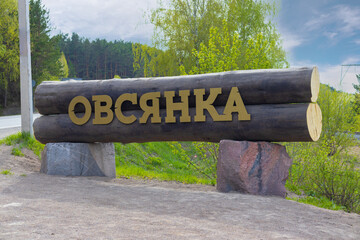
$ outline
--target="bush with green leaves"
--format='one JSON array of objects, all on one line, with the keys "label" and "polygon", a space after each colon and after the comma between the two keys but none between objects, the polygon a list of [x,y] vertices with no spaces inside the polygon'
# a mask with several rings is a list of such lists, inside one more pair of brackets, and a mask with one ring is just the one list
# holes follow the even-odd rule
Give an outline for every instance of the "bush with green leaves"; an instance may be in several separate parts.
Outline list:
[{"label": "bush with green leaves", "polygon": [[330,148],[329,151],[329,156],[338,152],[342,152],[348,148],[355,145],[357,143],[354,140],[354,132],[356,128],[356,114],[353,107],[353,95],[342,92],[337,91],[333,89],[326,85],[322,84],[319,96],[318,103],[321,109],[322,113],[322,133],[320,141],[325,141]]},{"label": "bush with green leaves", "polygon": [[330,156],[328,154],[332,147],[328,145],[323,140],[320,144],[308,143],[287,144],[287,150],[289,154],[293,159],[293,163],[290,169],[290,176],[287,185],[288,189],[293,190],[301,189],[306,195],[319,197],[324,196],[338,204],[343,206],[349,211],[360,212],[360,172],[355,166],[356,158],[346,154],[336,153]]},{"label": "bush with green leaves", "polygon": [[307,196],[321,197],[325,197],[333,201],[337,204],[344,206],[347,210],[360,213],[360,173],[356,166],[357,161],[356,157],[348,154],[348,149],[353,146],[359,144],[354,137],[354,130],[355,116],[352,104],[352,96],[348,94],[336,91],[322,84],[318,102],[322,111],[322,118],[323,127],[321,137],[318,142],[310,143],[285,143],[288,153],[293,160],[293,164],[291,168],[287,188],[291,191],[298,193],[302,190]]}]

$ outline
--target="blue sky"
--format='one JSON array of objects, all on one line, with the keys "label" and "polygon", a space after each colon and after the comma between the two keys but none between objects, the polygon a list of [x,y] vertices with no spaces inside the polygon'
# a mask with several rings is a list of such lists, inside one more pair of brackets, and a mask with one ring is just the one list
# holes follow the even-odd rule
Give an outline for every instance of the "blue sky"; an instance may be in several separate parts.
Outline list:
[{"label": "blue sky", "polygon": [[[360,64],[360,1],[318,0],[306,0],[298,1],[282,0],[278,20],[278,29],[282,35],[284,46],[288,54],[288,60],[292,66],[305,66],[318,65],[320,72],[321,81],[348,92],[353,92],[352,83],[357,83],[355,73],[360,73],[360,67],[341,67],[342,64]],[[342,84],[340,86],[341,72],[343,76]]]},{"label": "blue sky", "polygon": [[[280,5],[280,10],[276,19],[278,29],[282,36],[284,47],[287,53],[288,59],[292,67],[313,66],[319,66],[321,82],[329,84],[341,90],[349,92],[355,92],[351,84],[357,82],[355,73],[360,73],[360,66],[351,68],[341,67],[342,64],[360,64],[360,0],[354,0],[343,1],[337,0],[281,0]],[[88,37],[92,39],[103,38],[110,40],[121,39],[129,41],[139,41],[143,43],[150,43],[153,30],[151,25],[145,23],[144,14],[146,10],[157,7],[157,0],[75,0],[42,0],[45,5],[50,11],[51,22],[56,31],[67,33],[75,32],[82,36]],[[343,80],[340,86],[341,71],[343,74]]]}]

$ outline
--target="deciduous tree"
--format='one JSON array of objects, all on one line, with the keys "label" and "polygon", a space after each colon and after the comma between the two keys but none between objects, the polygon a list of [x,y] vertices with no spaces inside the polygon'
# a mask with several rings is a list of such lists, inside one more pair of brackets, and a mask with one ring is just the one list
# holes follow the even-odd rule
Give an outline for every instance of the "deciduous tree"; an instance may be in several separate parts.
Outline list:
[{"label": "deciduous tree", "polygon": [[[272,47],[267,49],[266,58],[271,67],[283,67],[285,64],[285,53],[281,46],[280,36],[277,32],[272,20],[276,13],[276,6],[274,2],[266,1],[242,0],[171,0],[166,4],[160,3],[160,7],[150,13],[150,22],[155,25],[154,42],[156,48],[164,49],[163,53],[164,63],[173,66],[177,68],[170,68],[167,72],[160,74],[160,70],[163,66],[159,65],[155,72],[158,75],[178,75],[180,66],[188,72],[199,62],[193,51],[199,52],[202,46],[209,46],[210,35],[215,33],[221,38],[228,36],[230,45],[216,49],[229,51],[232,47],[231,42],[235,41],[234,37],[236,37],[238,52],[240,52],[240,57],[246,55],[249,47],[262,47],[253,44],[260,43],[268,43]],[[160,57],[152,57],[151,60],[156,60]],[[240,59],[243,63],[246,59],[245,57]],[[249,69],[257,66],[248,66]],[[240,64],[240,67],[245,66],[245,64]],[[256,54],[256,52],[253,48],[252,52]],[[141,50],[140,54],[144,54]]]},{"label": "deciduous tree", "polygon": [[278,57],[278,51],[276,51],[276,43],[273,39],[270,43],[269,40],[265,39],[263,34],[259,33],[253,38],[247,39],[245,44],[237,32],[233,33],[228,31],[228,24],[224,19],[222,29],[219,30],[215,27],[211,28],[209,40],[207,44],[201,43],[198,52],[195,48],[193,52],[196,62],[188,72],[183,64],[180,68],[181,74],[199,74],[213,72],[219,72],[243,69],[265,69],[269,68],[280,67],[286,64],[285,59],[273,60]]},{"label": "deciduous tree", "polygon": [[18,101],[19,95],[19,50],[18,37],[17,0],[1,0],[0,3],[0,97],[0,103],[3,107],[7,107],[9,97],[11,101]]}]

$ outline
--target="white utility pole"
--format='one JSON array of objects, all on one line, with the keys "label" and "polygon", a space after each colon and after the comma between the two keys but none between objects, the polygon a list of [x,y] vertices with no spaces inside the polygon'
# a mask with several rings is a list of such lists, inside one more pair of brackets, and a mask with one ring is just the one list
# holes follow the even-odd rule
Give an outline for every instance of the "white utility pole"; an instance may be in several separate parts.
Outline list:
[{"label": "white utility pole", "polygon": [[32,87],[31,64],[30,34],[29,13],[29,4],[28,0],[18,0],[19,29],[20,49],[20,87],[21,95],[21,132],[27,132],[33,135],[33,129],[32,125],[33,121],[33,106]]}]

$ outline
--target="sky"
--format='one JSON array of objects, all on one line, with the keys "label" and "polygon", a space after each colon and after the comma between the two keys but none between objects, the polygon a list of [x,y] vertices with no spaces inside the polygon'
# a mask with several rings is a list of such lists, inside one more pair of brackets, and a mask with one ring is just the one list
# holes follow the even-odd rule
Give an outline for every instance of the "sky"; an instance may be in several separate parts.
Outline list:
[{"label": "sky", "polygon": [[[278,15],[274,20],[277,28],[282,37],[283,46],[287,53],[287,58],[291,67],[311,67],[316,65],[319,69],[321,82],[328,84],[338,89],[352,93],[356,92],[351,83],[357,83],[356,74],[360,74],[360,66],[354,67],[340,66],[346,64],[360,64],[360,0],[281,0]],[[101,38],[109,40],[122,40],[150,44],[153,31],[152,25],[146,22],[146,12],[159,6],[156,0],[41,0],[50,13],[51,24],[55,28],[54,33],[70,33],[75,32],[81,36],[92,39]]]}]

